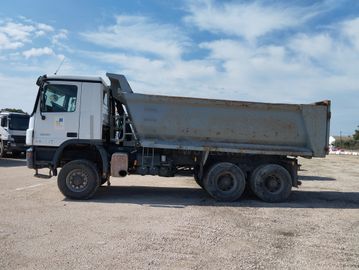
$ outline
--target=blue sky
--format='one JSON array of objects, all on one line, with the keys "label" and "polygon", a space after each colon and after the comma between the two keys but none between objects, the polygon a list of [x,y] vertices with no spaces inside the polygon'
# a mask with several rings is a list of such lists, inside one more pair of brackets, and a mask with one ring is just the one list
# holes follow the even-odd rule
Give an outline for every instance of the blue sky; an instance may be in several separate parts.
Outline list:
[{"label": "blue sky", "polygon": [[64,58],[59,75],[85,75],[105,77],[106,72],[125,74],[135,92],[198,97],[270,102],[309,103],[327,99],[332,99],[332,112],[331,133],[351,135],[359,123],[359,1],[336,1],[332,0],[316,1],[216,1],[212,0],[164,1],[113,1],[109,0],[95,1],[35,1],[3,0],[0,5],[0,108],[13,107],[31,112],[36,93],[35,81],[38,76],[44,74],[53,74]]}]

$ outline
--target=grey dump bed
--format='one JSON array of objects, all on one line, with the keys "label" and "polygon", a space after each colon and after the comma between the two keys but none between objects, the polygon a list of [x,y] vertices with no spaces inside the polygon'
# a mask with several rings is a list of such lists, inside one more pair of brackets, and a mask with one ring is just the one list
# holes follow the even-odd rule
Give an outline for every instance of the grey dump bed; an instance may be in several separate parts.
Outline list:
[{"label": "grey dump bed", "polygon": [[127,82],[123,76],[108,74],[111,81],[111,86],[117,98],[124,104],[128,112],[137,136],[143,147],[225,152],[258,154],[315,157],[324,157],[328,149],[330,110],[330,102],[326,101],[310,104],[277,104],[218,100],[150,95],[133,93]]}]

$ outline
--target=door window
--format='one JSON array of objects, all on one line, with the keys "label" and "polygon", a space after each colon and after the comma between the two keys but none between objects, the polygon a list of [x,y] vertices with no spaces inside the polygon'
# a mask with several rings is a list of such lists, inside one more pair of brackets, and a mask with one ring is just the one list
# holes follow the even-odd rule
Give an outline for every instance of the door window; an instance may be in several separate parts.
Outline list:
[{"label": "door window", "polygon": [[77,86],[73,85],[53,84],[48,84],[44,89],[42,94],[41,111],[44,112],[73,112],[76,110],[77,96]]}]

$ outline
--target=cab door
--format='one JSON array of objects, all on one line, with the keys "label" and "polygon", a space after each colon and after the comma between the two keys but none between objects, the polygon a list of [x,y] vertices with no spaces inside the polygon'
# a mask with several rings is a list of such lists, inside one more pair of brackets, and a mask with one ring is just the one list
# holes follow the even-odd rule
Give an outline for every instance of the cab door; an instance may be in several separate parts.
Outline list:
[{"label": "cab door", "polygon": [[64,142],[71,139],[77,139],[79,135],[80,103],[82,82],[50,81],[44,87],[41,94],[40,99],[36,113],[35,121],[34,125],[33,144],[40,146],[59,146]]}]

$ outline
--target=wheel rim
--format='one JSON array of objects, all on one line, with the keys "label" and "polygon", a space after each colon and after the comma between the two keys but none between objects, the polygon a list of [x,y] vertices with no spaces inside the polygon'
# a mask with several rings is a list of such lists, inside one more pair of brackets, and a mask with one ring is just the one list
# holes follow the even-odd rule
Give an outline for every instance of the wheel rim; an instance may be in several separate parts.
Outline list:
[{"label": "wheel rim", "polygon": [[265,178],[264,185],[268,192],[269,191],[271,193],[279,193],[283,187],[281,179],[276,175],[269,175],[269,176]]},{"label": "wheel rim", "polygon": [[74,169],[67,175],[66,180],[66,184],[69,189],[74,192],[81,192],[85,190],[87,188],[88,184],[88,176],[84,170],[78,169]]},{"label": "wheel rim", "polygon": [[235,181],[235,176],[232,174],[228,172],[226,172],[219,175],[216,180],[216,184],[219,190],[223,192],[228,192],[232,191],[235,187],[236,186]]}]

